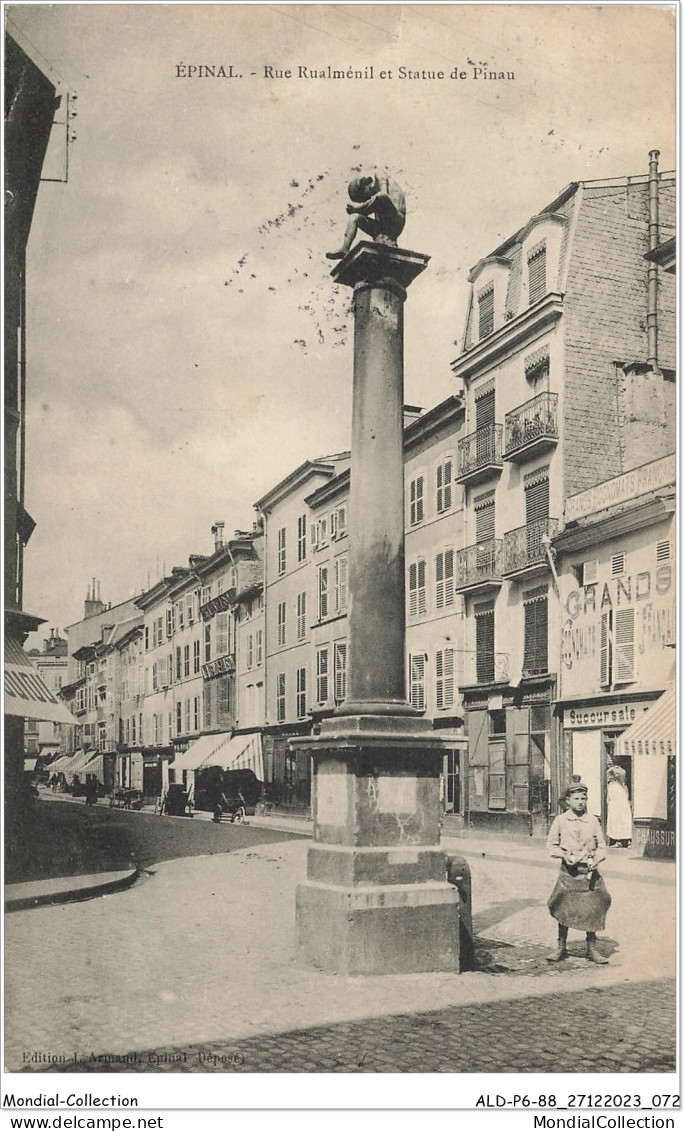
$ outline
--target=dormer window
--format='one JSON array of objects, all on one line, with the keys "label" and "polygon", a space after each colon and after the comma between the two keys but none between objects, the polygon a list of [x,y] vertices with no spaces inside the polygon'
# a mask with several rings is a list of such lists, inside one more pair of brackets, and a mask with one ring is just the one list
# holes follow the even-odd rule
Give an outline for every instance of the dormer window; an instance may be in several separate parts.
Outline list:
[{"label": "dormer window", "polygon": [[555,213],[542,213],[532,217],[519,236],[522,256],[520,311],[536,304],[548,294],[562,291],[561,251],[564,231],[568,222],[565,216]]},{"label": "dormer window", "polygon": [[533,305],[547,294],[546,269],[546,241],[544,240],[534,246],[527,256],[528,278],[528,293],[529,305]]},{"label": "dormer window", "polygon": [[490,284],[478,293],[478,332],[479,340],[482,340],[491,334],[494,329],[494,284]]}]

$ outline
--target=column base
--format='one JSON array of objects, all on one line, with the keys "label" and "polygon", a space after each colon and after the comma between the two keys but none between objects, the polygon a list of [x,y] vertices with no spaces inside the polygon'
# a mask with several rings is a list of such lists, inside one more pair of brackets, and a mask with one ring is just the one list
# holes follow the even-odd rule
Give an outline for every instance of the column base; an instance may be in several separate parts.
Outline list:
[{"label": "column base", "polygon": [[331,886],[306,880],[298,886],[296,904],[299,951],[318,969],[349,975],[379,975],[430,972],[459,972],[459,917],[458,894],[454,887],[445,882],[363,887]]}]

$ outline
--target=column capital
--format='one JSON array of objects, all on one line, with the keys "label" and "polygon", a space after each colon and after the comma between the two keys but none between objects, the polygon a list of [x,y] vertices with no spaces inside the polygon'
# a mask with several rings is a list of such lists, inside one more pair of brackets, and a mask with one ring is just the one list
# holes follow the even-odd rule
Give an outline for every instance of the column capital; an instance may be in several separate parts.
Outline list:
[{"label": "column capital", "polygon": [[336,283],[356,288],[357,286],[385,284],[406,289],[418,275],[424,271],[430,261],[430,256],[393,246],[369,241],[362,241],[354,246],[350,252],[339,262],[331,272],[331,276]]}]

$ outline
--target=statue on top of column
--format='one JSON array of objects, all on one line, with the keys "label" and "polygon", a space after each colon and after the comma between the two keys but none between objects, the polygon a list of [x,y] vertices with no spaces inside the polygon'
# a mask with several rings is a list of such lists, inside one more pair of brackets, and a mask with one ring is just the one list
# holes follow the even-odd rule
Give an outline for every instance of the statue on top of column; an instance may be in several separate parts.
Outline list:
[{"label": "statue on top of column", "polygon": [[351,201],[345,206],[350,218],[347,225],[342,246],[338,251],[326,253],[329,259],[342,259],[348,252],[359,229],[371,237],[375,242],[396,247],[398,238],[404,228],[406,215],[405,196],[400,187],[388,177],[371,173],[355,177],[350,183],[347,190]]}]

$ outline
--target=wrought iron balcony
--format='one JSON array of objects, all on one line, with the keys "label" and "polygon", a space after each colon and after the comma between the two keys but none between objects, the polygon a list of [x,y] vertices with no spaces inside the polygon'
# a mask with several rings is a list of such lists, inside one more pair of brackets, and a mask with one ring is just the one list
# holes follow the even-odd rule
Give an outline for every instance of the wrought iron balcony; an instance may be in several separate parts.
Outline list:
[{"label": "wrought iron balcony", "polygon": [[503,544],[501,539],[491,538],[462,549],[457,553],[457,567],[456,588],[457,592],[482,591],[501,588],[502,580]]},{"label": "wrought iron balcony", "polygon": [[554,535],[558,528],[558,519],[547,517],[535,521],[524,526],[508,532],[504,536],[503,577],[522,575],[529,576],[545,572],[549,569],[549,562],[546,551],[546,539]]},{"label": "wrought iron balcony", "polygon": [[457,481],[464,483],[475,483],[501,471],[502,467],[502,453],[503,425],[495,423],[491,423],[480,428],[459,441],[458,452],[458,470]]},{"label": "wrought iron balcony", "polygon": [[558,443],[557,405],[558,394],[544,391],[505,416],[505,442],[504,459],[515,462],[520,462],[531,456],[553,447]]}]

